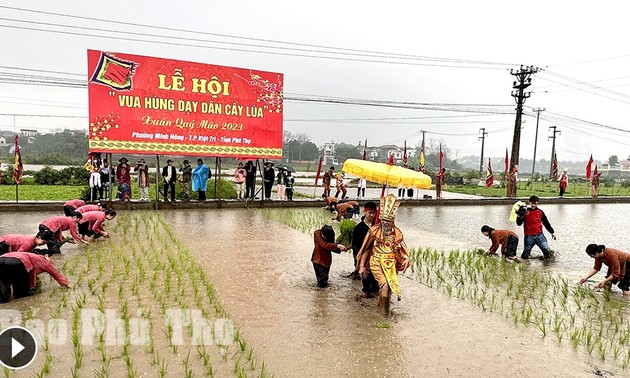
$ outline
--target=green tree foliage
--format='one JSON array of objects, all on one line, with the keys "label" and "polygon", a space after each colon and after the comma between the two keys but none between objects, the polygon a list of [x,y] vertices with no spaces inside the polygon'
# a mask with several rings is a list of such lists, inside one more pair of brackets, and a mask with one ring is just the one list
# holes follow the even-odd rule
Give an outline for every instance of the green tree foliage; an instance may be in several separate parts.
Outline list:
[{"label": "green tree foliage", "polygon": [[617,155],[611,155],[608,160],[609,163],[611,167],[618,165],[619,162],[618,157]]},{"label": "green tree foliage", "polygon": [[22,159],[25,164],[74,165],[82,164],[86,161],[88,152],[88,140],[85,134],[71,132],[66,130],[62,132],[53,134],[44,134],[37,136],[32,139],[32,143],[27,143],[25,137],[20,138],[20,143],[22,154]]},{"label": "green tree foliage", "polygon": [[359,159],[363,158],[356,146],[349,144],[343,143],[339,143],[335,145],[335,156],[340,163],[341,163],[347,159],[353,158],[354,159]]},{"label": "green tree foliage", "polygon": [[33,176],[36,184],[43,185],[84,185],[88,183],[90,174],[84,167],[69,167],[62,169],[64,170],[57,171],[46,165],[43,169],[34,173]]}]

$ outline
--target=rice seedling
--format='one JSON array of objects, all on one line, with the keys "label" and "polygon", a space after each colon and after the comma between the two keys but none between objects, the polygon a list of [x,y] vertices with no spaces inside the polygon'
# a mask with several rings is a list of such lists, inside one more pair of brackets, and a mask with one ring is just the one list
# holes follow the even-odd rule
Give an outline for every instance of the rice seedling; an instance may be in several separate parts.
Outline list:
[{"label": "rice seedling", "polygon": [[165,361],[163,358],[162,361],[160,363],[160,367],[159,374],[161,378],[163,378],[166,376],[168,367],[169,364],[165,362]]},{"label": "rice seedling", "polygon": [[183,361],[184,369],[184,374],[185,378],[191,378],[192,376],[192,370],[190,366],[190,349]]}]

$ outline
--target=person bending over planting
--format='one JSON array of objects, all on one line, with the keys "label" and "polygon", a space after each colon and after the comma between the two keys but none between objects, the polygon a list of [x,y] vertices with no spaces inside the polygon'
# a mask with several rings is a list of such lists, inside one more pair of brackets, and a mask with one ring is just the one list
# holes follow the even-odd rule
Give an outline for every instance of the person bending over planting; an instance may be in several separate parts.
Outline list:
[{"label": "person bending over planting", "polygon": [[613,248],[608,248],[603,245],[589,244],[586,249],[586,253],[595,260],[594,266],[585,277],[582,278],[579,282],[580,285],[584,283],[591,277],[600,271],[603,263],[608,267],[606,278],[597,284],[594,288],[601,288],[615,284],[622,290],[624,296],[630,295],[630,269],[628,266],[630,263],[630,254]]},{"label": "person bending over planting", "polygon": [[500,229],[495,229],[487,225],[481,227],[481,232],[486,236],[491,239],[492,245],[486,252],[486,256],[491,255],[495,255],[499,246],[501,246],[501,252],[503,257],[510,260],[517,261],[516,252],[519,240],[517,234],[510,230]]}]

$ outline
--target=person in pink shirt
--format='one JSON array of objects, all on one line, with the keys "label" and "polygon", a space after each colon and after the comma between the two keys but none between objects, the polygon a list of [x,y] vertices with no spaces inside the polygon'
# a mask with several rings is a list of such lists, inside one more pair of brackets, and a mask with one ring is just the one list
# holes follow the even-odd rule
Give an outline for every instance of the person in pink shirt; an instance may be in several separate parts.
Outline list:
[{"label": "person in pink shirt", "polygon": [[69,282],[52,264],[48,255],[44,256],[27,252],[11,252],[0,256],[0,302],[8,302],[13,298],[19,298],[28,296],[33,294],[36,286],[37,275],[45,272],[49,274],[63,287],[69,287]]},{"label": "person in pink shirt", "polygon": [[75,212],[70,216],[57,216],[48,218],[39,225],[39,231],[48,231],[56,236],[47,244],[50,254],[56,254],[61,253],[60,248],[62,244],[63,236],[63,231],[67,231],[69,230],[72,237],[75,242],[82,242],[88,244],[82,238],[77,229],[77,223],[82,217],[82,213]]},{"label": "person in pink shirt", "polygon": [[85,242],[90,242],[96,238],[103,237],[109,237],[109,234],[102,227],[105,220],[112,220],[116,215],[116,211],[112,209],[109,209],[104,212],[100,211],[93,211],[84,213],[82,218],[79,222],[78,227],[78,231]]},{"label": "person in pink shirt", "polygon": [[37,247],[45,244],[54,237],[51,233],[43,232],[39,232],[36,236],[20,234],[11,234],[0,236],[0,255],[10,252],[24,251],[31,252]]},{"label": "person in pink shirt", "polygon": [[82,214],[92,211],[104,211],[108,208],[103,203],[99,203],[97,204],[88,204],[77,208],[76,211]]},{"label": "person in pink shirt", "polygon": [[85,205],[86,204],[84,200],[78,199],[74,199],[76,200],[70,200],[64,203],[63,207],[64,213],[66,216],[70,216],[77,208]]}]

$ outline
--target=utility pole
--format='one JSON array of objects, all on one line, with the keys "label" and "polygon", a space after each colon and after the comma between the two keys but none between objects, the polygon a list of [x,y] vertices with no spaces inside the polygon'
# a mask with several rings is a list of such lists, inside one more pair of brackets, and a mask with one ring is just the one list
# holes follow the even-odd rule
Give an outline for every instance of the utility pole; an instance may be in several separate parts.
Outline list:
[{"label": "utility pole", "polygon": [[555,152],[556,134],[560,134],[562,132],[559,130],[557,130],[557,126],[551,126],[550,125],[549,130],[553,129],[552,134],[552,136],[549,136],[548,139],[553,139],[552,146],[550,170],[549,178],[552,179],[553,175],[553,163]]},{"label": "utility pole", "polygon": [[480,169],[480,177],[483,178],[483,169],[484,157],[484,153],[485,137],[489,134],[485,131],[486,129],[484,128],[480,128],[479,131],[481,132],[481,136],[477,139],[481,139],[482,143],[481,148]]},{"label": "utility pole", "polygon": [[541,112],[546,110],[546,108],[542,108],[538,107],[540,108],[532,109],[537,112],[537,120],[536,125],[535,140],[534,151],[533,155],[532,172],[532,181],[535,173],[536,156],[537,144],[538,134],[539,120],[540,114]]},{"label": "utility pole", "polygon": [[[531,85],[531,75],[537,73],[539,69],[532,66],[521,66],[518,71],[510,70],[511,75],[515,76],[516,80],[513,83],[513,88],[511,95],[515,100],[517,105],[516,110],[516,116],[514,130],[513,141],[510,165],[510,172],[513,170],[514,166],[518,165],[519,160],[520,142],[522,117],[523,105],[526,99],[530,97],[531,92],[525,92],[525,89]],[[514,189],[514,194],[516,197],[516,186]]]},{"label": "utility pole", "polygon": [[422,134],[422,141],[419,160],[419,171],[421,172],[425,172],[425,161],[420,161],[426,158],[423,154],[425,155],[426,154],[425,149],[425,136],[426,132],[425,130],[421,130]]}]

